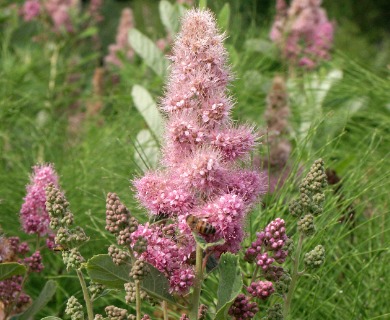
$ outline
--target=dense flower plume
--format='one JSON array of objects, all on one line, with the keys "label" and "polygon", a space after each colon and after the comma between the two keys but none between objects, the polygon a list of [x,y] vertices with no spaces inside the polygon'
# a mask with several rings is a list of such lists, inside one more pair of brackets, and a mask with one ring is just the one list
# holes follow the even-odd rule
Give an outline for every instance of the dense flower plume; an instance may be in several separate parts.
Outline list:
[{"label": "dense flower plume", "polygon": [[52,183],[58,187],[58,177],[52,165],[48,164],[49,165],[38,165],[33,167],[33,174],[30,179],[30,184],[26,187],[27,191],[27,194],[24,200],[20,213],[21,222],[24,231],[29,234],[38,234],[42,236],[49,234],[49,226],[50,218],[45,206],[46,199],[45,190],[46,186]]},{"label": "dense flower plume", "polygon": [[132,10],[129,8],[124,8],[122,11],[118,28],[116,38],[116,42],[108,47],[109,51],[108,55],[105,58],[105,63],[110,64],[120,67],[122,66],[122,62],[118,56],[121,51],[127,59],[132,59],[134,55],[134,51],[131,47],[128,41],[128,34],[130,29],[134,28],[134,19]]},{"label": "dense flower plume", "polygon": [[[265,178],[255,171],[241,168],[238,161],[244,162],[256,144],[257,137],[249,125],[233,126],[229,114],[234,102],[228,94],[227,86],[232,77],[227,64],[227,53],[223,46],[224,35],[219,34],[214,16],[209,11],[191,10],[184,15],[181,30],[173,47],[171,73],[167,83],[165,96],[161,101],[161,109],[168,117],[164,138],[162,166],[158,171],[149,171],[142,177],[134,181],[138,200],[148,211],[150,215],[159,219],[166,218],[160,223],[140,225],[132,235],[132,247],[137,257],[141,257],[168,276],[172,292],[186,293],[194,281],[194,268],[190,261],[196,245],[186,220],[190,215],[196,222],[211,225],[208,229],[216,231],[209,234],[201,234],[209,243],[224,239],[224,244],[215,247],[213,252],[217,258],[223,252],[237,252],[244,235],[243,225],[247,211],[266,190]],[[147,243],[146,250],[141,253],[135,252],[135,243],[141,239],[145,239]],[[166,219],[173,222],[169,226]]]},{"label": "dense flower plume", "polygon": [[320,7],[322,0],[293,0],[288,9],[285,0],[277,0],[276,5],[276,17],[270,33],[270,37],[280,48],[285,59],[289,60],[292,64],[302,66],[311,69],[315,68],[319,62],[330,57],[329,52],[333,42],[334,25],[327,18],[326,11]]}]

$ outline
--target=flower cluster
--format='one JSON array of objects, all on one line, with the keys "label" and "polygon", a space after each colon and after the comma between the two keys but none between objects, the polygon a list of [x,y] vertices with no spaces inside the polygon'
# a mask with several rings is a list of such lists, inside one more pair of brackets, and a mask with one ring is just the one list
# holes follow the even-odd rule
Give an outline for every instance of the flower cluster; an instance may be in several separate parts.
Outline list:
[{"label": "flower cluster", "polygon": [[109,52],[105,59],[106,64],[111,64],[120,67],[122,66],[122,60],[118,57],[118,53],[122,52],[124,54],[125,58],[131,60],[134,55],[134,51],[129,44],[128,38],[128,34],[130,29],[134,28],[134,22],[133,13],[130,8],[124,8],[122,11],[118,28],[116,38],[115,44],[111,44],[108,48]]},{"label": "flower cluster", "polygon": [[259,310],[258,305],[254,302],[250,302],[250,300],[243,294],[239,294],[236,298],[233,303],[229,309],[228,313],[232,316],[237,320],[241,320],[252,319]]},{"label": "flower cluster", "polygon": [[[161,109],[168,117],[164,136],[162,166],[158,171],[147,171],[144,176],[134,181],[137,199],[149,211],[150,215],[164,220],[160,224],[140,225],[137,231],[132,234],[132,249],[140,238],[146,239],[148,248],[141,254],[135,252],[136,256],[141,257],[168,276],[172,292],[186,293],[194,280],[194,269],[190,258],[196,246],[191,233],[195,227],[207,242],[215,242],[223,238],[224,243],[213,248],[213,253],[217,258],[224,252],[238,252],[244,233],[243,228],[245,217],[250,208],[257,200],[258,196],[266,191],[265,178],[257,172],[238,167],[238,161],[246,159],[256,144],[257,137],[250,126],[233,126],[229,114],[234,102],[228,94],[227,86],[232,77],[227,64],[227,53],[223,46],[224,35],[219,34],[214,16],[208,11],[190,10],[183,17],[181,30],[172,49],[171,72],[166,88],[166,95],[161,101]],[[188,216],[195,221],[192,227],[187,224]],[[197,228],[196,224],[203,224],[207,226],[203,232],[201,227]]]},{"label": "flower cluster", "polygon": [[286,232],[285,223],[283,219],[278,218],[273,221],[267,225],[265,229],[257,234],[256,241],[252,242],[251,247],[247,249],[244,259],[249,262],[255,262],[263,271],[267,271],[274,262],[283,263],[288,254],[288,252],[285,248],[288,239]]},{"label": "flower cluster", "polygon": [[[30,250],[28,244],[25,242],[21,242],[18,237],[12,237],[0,236],[0,264],[6,262],[17,262],[25,265],[28,273],[39,273],[43,270],[42,257],[39,251],[34,252],[31,256],[26,256]],[[5,318],[10,315],[19,313],[25,309],[31,301],[30,297],[23,291],[23,285],[25,281],[22,276],[13,276],[4,280],[0,281],[0,300],[3,304],[5,314]]]},{"label": "flower cluster", "polygon": [[[79,13],[81,8],[79,5],[78,1],[70,0],[46,0],[42,1],[38,0],[26,0],[23,5],[20,11],[25,21],[32,21],[40,18],[45,19],[48,17],[52,28],[55,33],[67,32],[71,33],[75,32],[76,26],[75,18]],[[98,22],[102,20],[102,17],[100,11],[103,1],[101,0],[91,0],[87,12],[93,22]]]},{"label": "flower cluster", "polygon": [[270,38],[278,45],[282,52],[283,57],[295,65],[299,65],[309,69],[315,68],[319,62],[330,57],[329,52],[331,48],[333,40],[334,27],[327,17],[326,11],[321,8],[321,0],[293,0],[288,9],[285,0],[277,0],[276,5],[276,17],[270,33]]},{"label": "flower cluster", "polygon": [[58,186],[58,177],[51,163],[46,165],[38,165],[33,167],[33,173],[30,179],[30,184],[26,186],[27,194],[24,200],[20,213],[20,217],[23,230],[28,234],[37,234],[40,236],[44,236],[50,233],[49,224],[49,215],[46,209],[45,204],[46,200],[45,191],[46,186],[52,183],[56,186]]}]

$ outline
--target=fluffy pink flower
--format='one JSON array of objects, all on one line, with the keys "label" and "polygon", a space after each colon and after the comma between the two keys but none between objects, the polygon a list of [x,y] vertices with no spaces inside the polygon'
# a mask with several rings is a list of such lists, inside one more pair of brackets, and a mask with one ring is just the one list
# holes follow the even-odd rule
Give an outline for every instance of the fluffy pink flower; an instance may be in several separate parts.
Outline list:
[{"label": "fluffy pink flower", "polygon": [[37,233],[41,236],[46,235],[49,231],[49,224],[50,220],[45,205],[46,199],[45,192],[45,188],[50,182],[58,186],[58,177],[51,163],[46,165],[38,165],[33,167],[33,174],[30,178],[30,184],[26,187],[27,191],[27,194],[24,200],[20,213],[21,220],[23,229],[26,233],[31,234]]},{"label": "fluffy pink flower", "polygon": [[170,179],[161,173],[149,172],[142,178],[134,181],[134,185],[137,191],[137,197],[144,207],[150,210],[151,214],[169,216],[186,213],[193,207],[195,201],[193,196],[185,185],[179,183],[173,179]]},{"label": "fluffy pink flower", "polygon": [[149,224],[139,225],[137,230],[131,235],[132,239],[132,247],[136,243],[139,238],[143,238],[147,240],[147,250],[140,254],[136,253],[137,257],[142,258],[167,276],[170,281],[171,290],[180,293],[187,293],[192,283],[194,272],[193,267],[187,264],[189,258],[194,249],[194,241],[189,238],[181,239],[180,241],[185,241],[186,246],[181,246],[179,240],[169,235],[165,235],[162,229],[155,225],[149,226]]},{"label": "fluffy pink flower", "polygon": [[299,65],[309,69],[313,69],[322,61],[330,58],[329,52],[333,42],[334,25],[328,19],[325,10],[321,8],[321,0],[293,0],[287,10],[284,0],[278,0],[276,8],[277,12],[270,34],[271,40],[277,44],[281,50],[284,58],[288,60],[293,64]]},{"label": "fluffy pink flower", "polygon": [[68,32],[73,32],[74,28],[71,17],[71,12],[77,10],[77,3],[73,0],[48,0],[44,2],[44,6],[53,23],[55,32],[59,32],[64,30]]},{"label": "fluffy pink flower", "polygon": [[122,11],[118,28],[116,38],[116,43],[109,46],[109,54],[105,58],[106,63],[115,65],[119,67],[124,63],[119,59],[118,54],[119,52],[123,52],[123,53],[127,59],[131,60],[134,55],[134,51],[129,44],[128,40],[128,36],[130,29],[134,28],[134,22],[133,13],[130,8],[126,8],[122,10]]},{"label": "fluffy pink flower", "polygon": [[39,1],[37,0],[27,0],[23,5],[22,10],[22,14],[25,21],[29,21],[33,20],[40,14],[41,10],[41,6]]},{"label": "fluffy pink flower", "polygon": [[242,127],[223,129],[225,130],[216,130],[211,133],[210,137],[211,143],[216,149],[220,150],[222,155],[222,159],[226,161],[233,161],[248,155],[250,151],[252,151],[255,145],[256,136],[253,133],[253,128],[245,126],[240,126]]}]

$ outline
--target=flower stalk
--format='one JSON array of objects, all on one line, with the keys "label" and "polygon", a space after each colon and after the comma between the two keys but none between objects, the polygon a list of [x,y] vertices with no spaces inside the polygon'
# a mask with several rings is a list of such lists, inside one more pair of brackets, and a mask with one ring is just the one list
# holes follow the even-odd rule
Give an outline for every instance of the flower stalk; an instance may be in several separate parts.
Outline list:
[{"label": "flower stalk", "polygon": [[80,269],[76,269],[76,272],[79,279],[80,285],[81,285],[85,303],[87,310],[88,320],[93,320],[94,318],[92,302],[89,295],[85,280],[83,274]]},{"label": "flower stalk", "polygon": [[141,320],[141,299],[140,290],[141,292],[140,285],[140,281],[138,280],[135,281],[136,291],[136,318],[137,320]]},{"label": "flower stalk", "polygon": [[203,251],[200,245],[197,242],[196,247],[196,263],[195,278],[194,287],[191,306],[189,314],[190,320],[197,320],[198,316],[198,312],[200,299],[201,288],[203,280],[203,270],[202,266],[203,258]]},{"label": "flower stalk", "polygon": [[301,275],[299,271],[298,272],[299,266],[299,262],[304,238],[304,234],[300,234],[299,240],[298,243],[293,260],[293,268],[291,276],[291,281],[287,295],[285,299],[284,308],[283,315],[284,313],[284,317],[286,320],[289,313],[289,312],[294,292],[297,282],[298,279]]}]

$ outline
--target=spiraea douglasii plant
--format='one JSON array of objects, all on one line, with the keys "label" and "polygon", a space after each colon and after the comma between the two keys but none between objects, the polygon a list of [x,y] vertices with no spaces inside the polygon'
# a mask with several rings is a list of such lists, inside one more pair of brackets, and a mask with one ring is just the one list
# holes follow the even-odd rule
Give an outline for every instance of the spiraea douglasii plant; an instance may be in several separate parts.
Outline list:
[{"label": "spiraea douglasii plant", "polygon": [[[53,249],[61,252],[67,271],[75,271],[80,282],[84,302],[72,295],[68,300],[65,311],[72,319],[148,319],[159,314],[152,309],[161,309],[163,318],[168,320],[168,314],[174,311],[179,319],[249,319],[262,316],[271,319],[287,318],[298,277],[308,269],[320,266],[324,258],[324,249],[320,245],[304,256],[305,270],[301,270],[302,241],[315,233],[314,217],[321,213],[324,197],[323,189],[326,184],[322,160],[317,160],[300,186],[300,198],[291,204],[290,212],[298,217],[298,242],[295,249],[284,220],[278,217],[256,234],[256,239],[245,252],[240,253],[245,235],[245,222],[254,205],[267,190],[266,176],[249,168],[249,155],[259,141],[250,125],[234,125],[229,113],[234,104],[227,87],[232,78],[227,62],[227,53],[223,46],[224,35],[219,32],[213,14],[206,10],[190,10],[183,17],[181,30],[173,46],[171,72],[161,104],[166,120],[160,167],[134,179],[132,183],[138,201],[147,213],[149,222],[140,223],[115,193],[108,193],[106,201],[106,230],[116,236],[116,244],[109,246],[108,253],[94,256],[88,260],[82,256],[78,248],[90,240],[81,226],[75,226],[69,204],[59,187],[57,178],[45,179],[46,202],[40,213],[40,220],[32,213],[30,220],[39,221],[38,225],[47,227],[44,232],[54,237]],[[105,316],[94,313],[94,302],[106,289],[118,289],[129,307],[111,305],[105,306]],[[202,300],[202,289],[211,273],[218,273],[219,285],[213,301]],[[244,281],[240,264],[249,264],[250,281]],[[272,295],[276,297],[272,305],[263,303]],[[283,266],[292,257],[291,270]],[[85,269],[91,281],[87,288]]]}]

